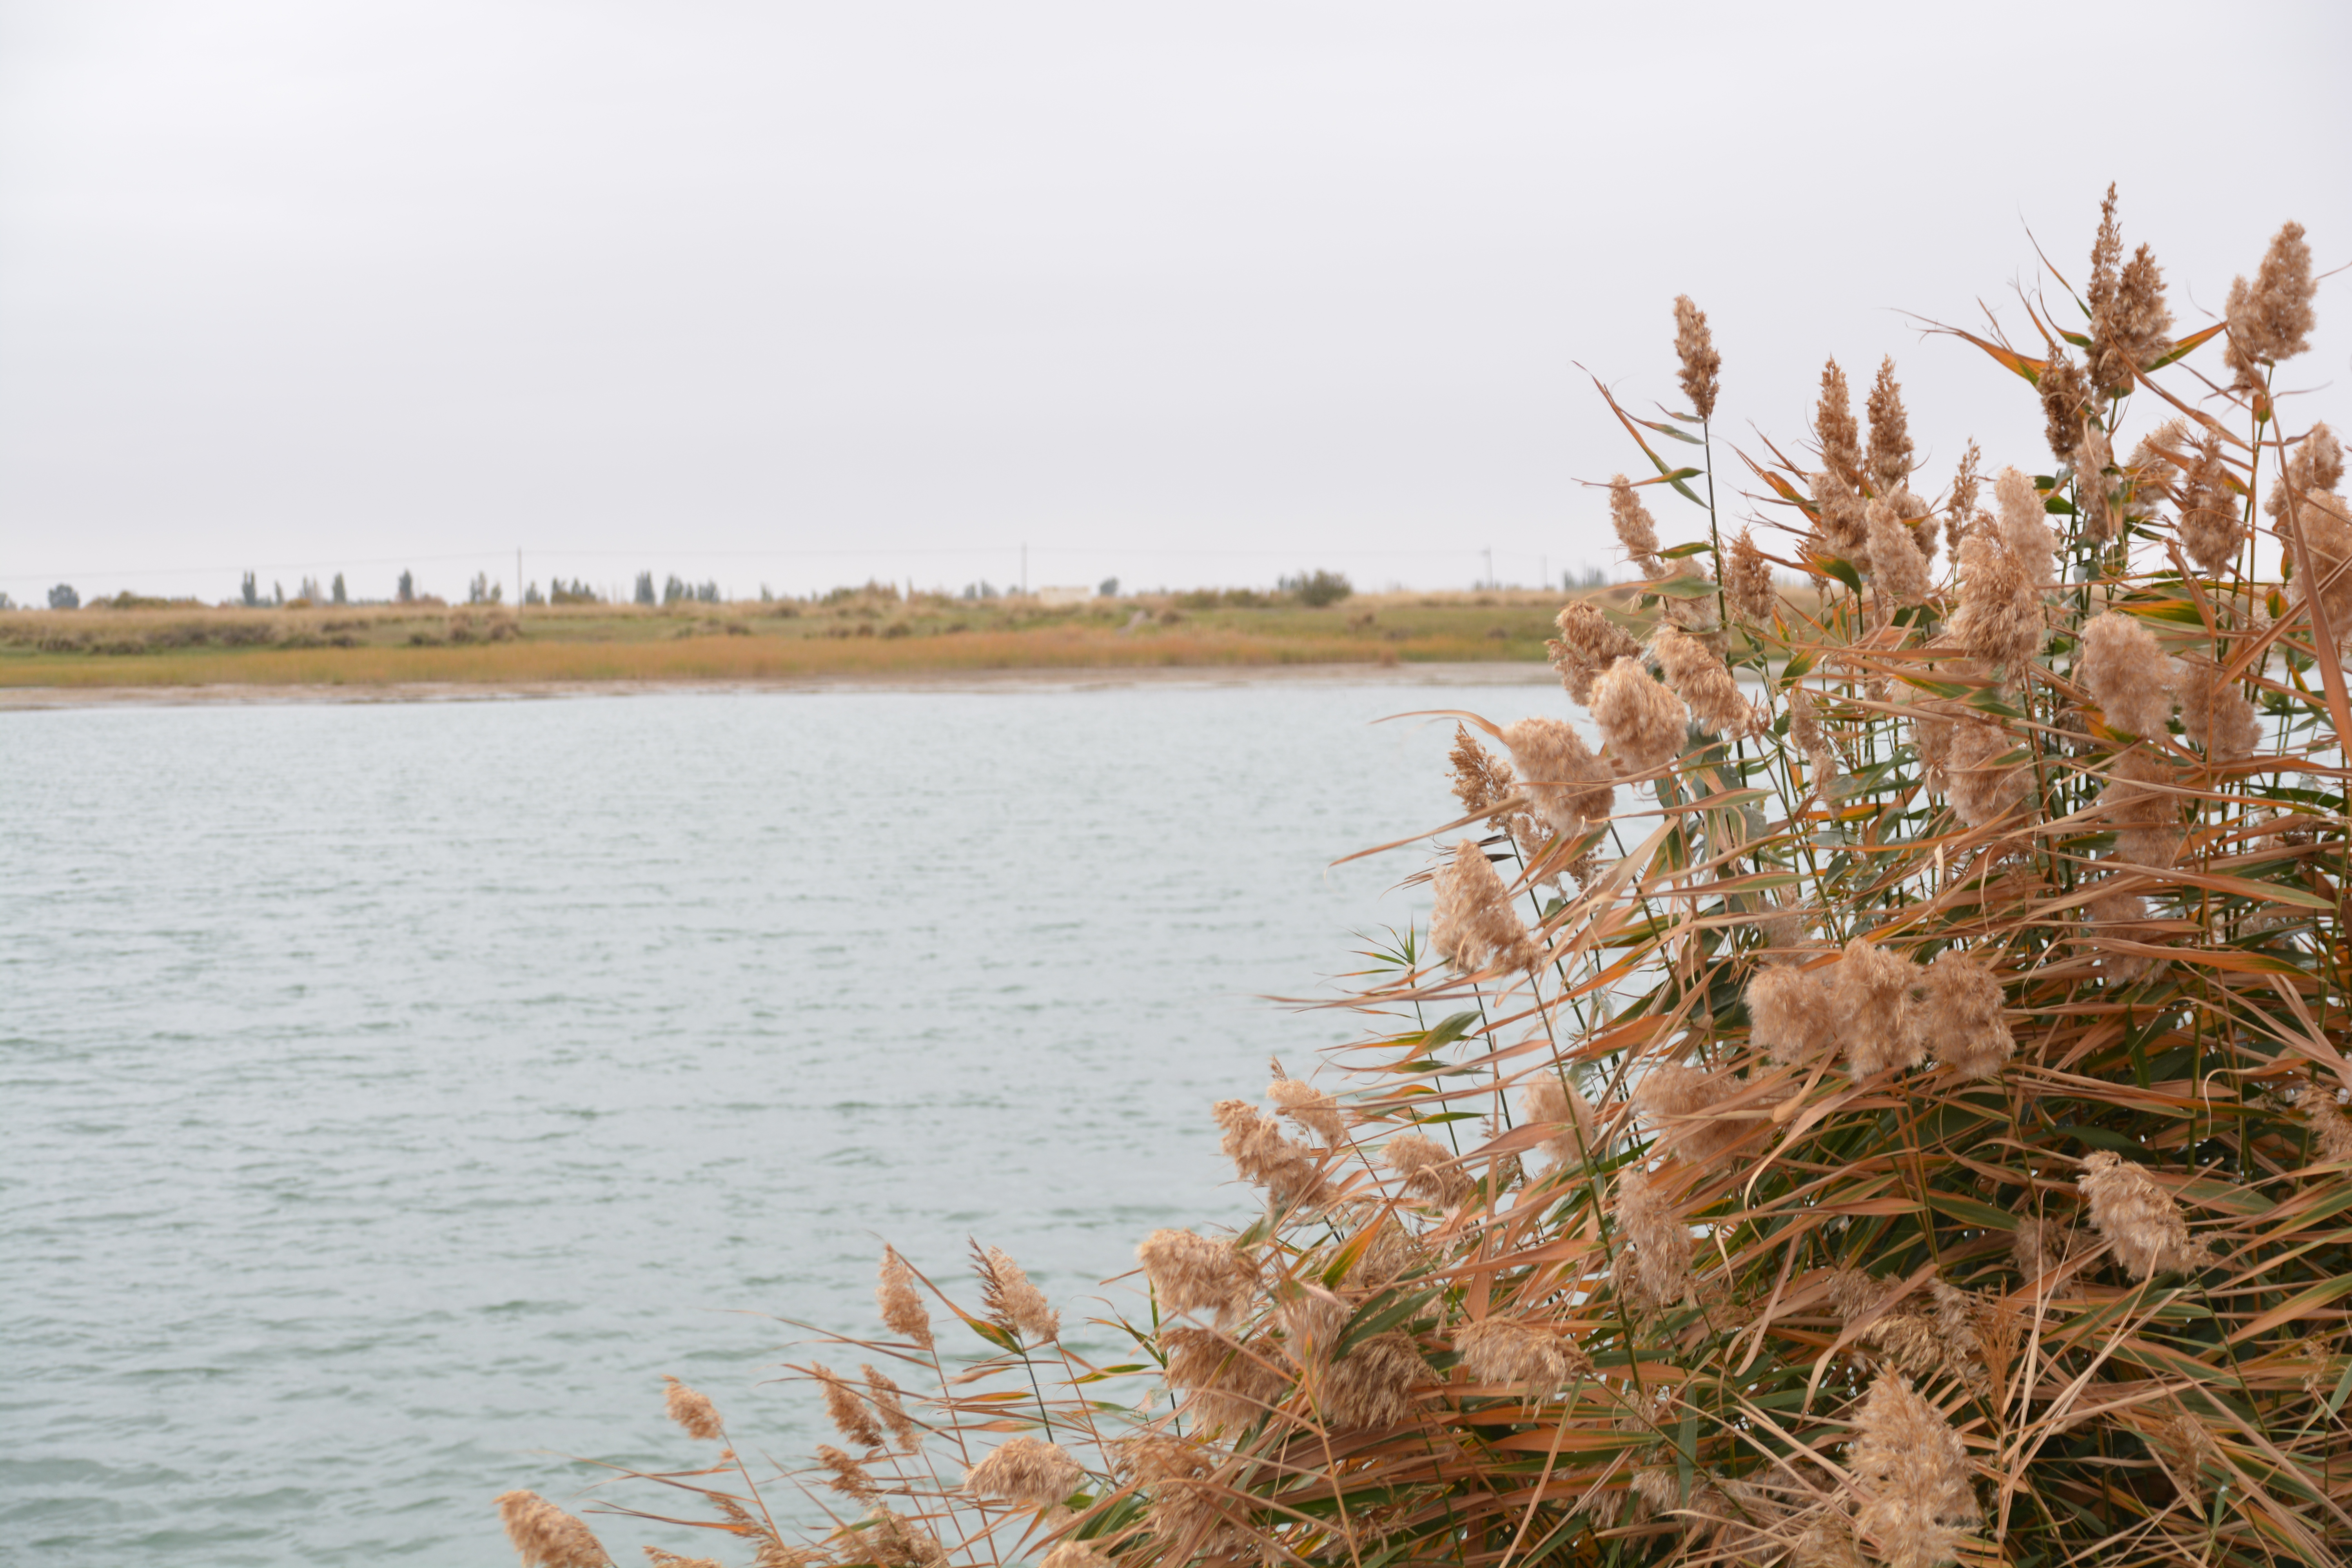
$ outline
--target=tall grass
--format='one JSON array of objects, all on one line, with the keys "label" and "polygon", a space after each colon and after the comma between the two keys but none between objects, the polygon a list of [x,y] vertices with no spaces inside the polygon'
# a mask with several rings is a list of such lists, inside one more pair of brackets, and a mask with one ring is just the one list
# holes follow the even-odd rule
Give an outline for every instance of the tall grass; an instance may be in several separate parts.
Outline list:
[{"label": "tall grass", "polygon": [[[1285,1077],[1211,1113],[1262,1207],[1230,1231],[1143,1237],[1103,1363],[1083,1356],[1001,1253],[954,1289],[885,1256],[878,1333],[843,1337],[800,1369],[843,1436],[807,1468],[770,1466],[705,1403],[672,1401],[698,1458],[604,1496],[606,1515],[686,1518],[712,1531],[712,1559],[886,1564],[1445,1563],[2338,1563],[2352,1548],[2352,1361],[2343,1332],[2352,1286],[2352,949],[2346,944],[2345,638],[2352,625],[2352,522],[2332,436],[2289,427],[2268,383],[2308,331],[2310,269],[2290,226],[2214,329],[2176,336],[2151,258],[2124,259],[2110,203],[2083,293],[2032,312],[2039,353],[1978,340],[2046,411],[2052,456],[1979,479],[1973,456],[1931,504],[1890,365],[1856,417],[1833,365],[1809,439],[1714,447],[1718,368],[1696,307],[1677,311],[1686,411],[1646,421],[1607,401],[1654,473],[1612,488],[1618,531],[1646,585],[1620,613],[1564,609],[1554,659],[1606,743],[1560,720],[1465,721],[1430,865],[1433,921],[1364,951],[1342,1007],[1363,1026],[1318,1088]],[[571,1514],[520,1491],[501,1500],[528,1563],[593,1563],[604,1549]],[[1771,519],[1732,536],[1715,509],[1743,483]],[[1816,579],[1802,602],[1775,593],[1775,563]],[[1662,532],[1646,497],[1706,513]]]}]

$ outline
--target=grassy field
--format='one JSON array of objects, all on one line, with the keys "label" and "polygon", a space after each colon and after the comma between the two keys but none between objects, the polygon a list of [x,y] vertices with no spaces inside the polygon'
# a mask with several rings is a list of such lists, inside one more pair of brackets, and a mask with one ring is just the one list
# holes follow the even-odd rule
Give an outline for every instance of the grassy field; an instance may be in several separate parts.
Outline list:
[{"label": "grassy field", "polygon": [[0,613],[0,687],[295,686],[788,679],[1005,669],[1540,660],[1562,595],[1504,590],[1486,594],[1360,595],[1320,608],[1255,594],[1130,597],[1059,607],[1020,597],[979,601],[863,592],[808,602],[529,607],[412,605],[248,608],[156,605]]}]

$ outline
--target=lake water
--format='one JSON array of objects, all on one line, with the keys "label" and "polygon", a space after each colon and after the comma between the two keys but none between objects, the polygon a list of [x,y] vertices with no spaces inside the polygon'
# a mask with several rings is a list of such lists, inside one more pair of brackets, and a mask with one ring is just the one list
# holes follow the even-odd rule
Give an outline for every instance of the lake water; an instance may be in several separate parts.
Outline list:
[{"label": "lake water", "polygon": [[[1007,1248],[1076,1320],[1152,1226],[1226,1222],[1251,1206],[1216,1155],[1210,1101],[1261,1089],[1270,1052],[1301,1073],[1344,1026],[1255,999],[1311,992],[1350,964],[1351,936],[1423,913],[1392,887],[1421,862],[1407,853],[1328,870],[1335,857],[1448,821],[1447,723],[1370,723],[1404,709],[1465,706],[1498,720],[1568,710],[1556,685],[1432,687],[1323,678],[1252,683],[916,692],[677,694],[451,703],[126,706],[0,714],[0,1555],[44,1564],[511,1564],[488,1500],[515,1485],[570,1501],[590,1474],[559,1454],[677,1465],[693,1449],[658,1414],[664,1372],[705,1388],[758,1447],[797,1457],[818,1436],[806,1391],[760,1383],[794,1335],[761,1312],[872,1333],[874,1260],[885,1237],[931,1272],[955,1274],[970,1237]],[[615,1550],[688,1541],[617,1528]]]}]

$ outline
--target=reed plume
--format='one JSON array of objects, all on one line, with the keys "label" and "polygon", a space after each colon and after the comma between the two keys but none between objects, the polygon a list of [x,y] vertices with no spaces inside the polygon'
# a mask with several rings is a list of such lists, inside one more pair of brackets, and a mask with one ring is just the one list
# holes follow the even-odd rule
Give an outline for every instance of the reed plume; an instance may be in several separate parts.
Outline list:
[{"label": "reed plume", "polygon": [[1675,349],[1681,365],[1680,383],[1696,416],[1704,422],[1711,416],[1718,393],[1720,356],[1713,347],[1706,316],[1686,294],[1675,300],[1676,330]]},{"label": "reed plume", "polygon": [[1627,558],[1647,578],[1655,580],[1671,574],[1671,570],[1658,554],[1659,545],[1654,521],[1642,501],[1630,480],[1622,473],[1610,481],[1610,506],[1612,526]]},{"label": "reed plume", "polygon": [[665,1406],[667,1415],[691,1436],[702,1440],[719,1440],[724,1436],[722,1423],[714,1405],[706,1395],[684,1384],[673,1376],[665,1375],[664,1382],[667,1386]]},{"label": "reed plume", "polygon": [[496,1502],[503,1527],[526,1568],[602,1568],[612,1560],[585,1523],[531,1491],[518,1489],[500,1494]]},{"label": "reed plume", "polygon": [[[1327,1066],[1212,1109],[1223,1151],[1274,1201],[1146,1237],[1098,1316],[1041,1355],[987,1255],[978,1310],[949,1300],[939,1347],[910,1266],[885,1252],[877,1362],[930,1385],[823,1379],[844,1449],[771,1475],[743,1456],[642,1478],[757,1549],[760,1567],[1182,1568],[1256,1562],[1302,1568],[1682,1568],[2138,1562],[2235,1568],[2352,1560],[2352,1361],[2339,1331],[2343,1187],[2352,1165],[2352,935],[2343,921],[2347,689],[2332,664],[2352,627],[2352,512],[2332,431],[2284,435],[2262,382],[2310,336],[2309,259],[2291,230],[2236,300],[2226,329],[2174,341],[2153,255],[2126,247],[2112,198],[2101,214],[2079,363],[1953,330],[1944,341],[1983,349],[2061,461],[1966,448],[1940,508],[1907,489],[1923,449],[1888,366],[1871,389],[1867,442],[1833,362],[1811,419],[1818,455],[1785,440],[1686,443],[1689,464],[1736,457],[1743,482],[1691,485],[1654,451],[1667,506],[1748,494],[1808,581],[1771,593],[1762,552],[1708,516],[1721,589],[1672,569],[1635,486],[1612,487],[1643,577],[1562,608],[1552,661],[1604,739],[1597,756],[1554,698],[1457,729],[1446,775],[1427,780],[1429,922],[1372,940],[1305,1017],[1335,1032]],[[810,1493],[828,1507],[799,1546],[767,1510]],[[1444,841],[1457,814],[1483,824],[1486,844]],[[1948,538],[1949,580],[1925,570]]]}]

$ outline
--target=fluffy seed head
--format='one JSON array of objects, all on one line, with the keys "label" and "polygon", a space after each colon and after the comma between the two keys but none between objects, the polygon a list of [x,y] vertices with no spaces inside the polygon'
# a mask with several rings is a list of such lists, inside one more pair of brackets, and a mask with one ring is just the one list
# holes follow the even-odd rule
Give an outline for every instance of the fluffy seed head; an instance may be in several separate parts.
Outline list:
[{"label": "fluffy seed head", "polygon": [[1828,987],[1835,1036],[1842,1041],[1850,1068],[1858,1079],[1889,1069],[1916,1067],[1925,1054],[1910,992],[1922,976],[1917,966],[1887,949],[1858,938],[1847,943],[1841,960],[1830,968]]},{"label": "fluffy seed head", "polygon": [[2305,1081],[2292,1103],[2311,1128],[2320,1160],[2332,1163],[2352,1162],[2352,1116],[2348,1116],[2331,1086]]},{"label": "fluffy seed head", "polygon": [[2045,439],[2054,458],[2063,463],[2070,460],[2080,440],[2084,419],[2090,413],[2091,387],[2080,366],[2058,349],[2053,349],[2039,380],[2038,387],[2045,416]]},{"label": "fluffy seed head", "polygon": [[1188,1411],[1208,1428],[1238,1431],[1252,1425],[1283,1398],[1290,1384],[1274,1364],[1271,1345],[1262,1341],[1246,1345],[1214,1331],[1192,1326],[1165,1329],[1160,1340],[1168,1359],[1168,1383],[1185,1393]]},{"label": "fluffy seed head", "polygon": [[2184,735],[2216,763],[2248,756],[2261,741],[2261,725],[2251,703],[2237,682],[2222,679],[2221,668],[2207,656],[2191,655],[2180,662],[2177,682]]},{"label": "fluffy seed head", "polygon": [[1722,581],[1734,612],[1754,626],[1768,627],[1772,624],[1775,595],[1770,565],[1752,539],[1751,531],[1744,526],[1731,545]]},{"label": "fluffy seed head", "polygon": [[1657,555],[1659,545],[1654,520],[1626,476],[1620,474],[1612,477],[1610,486],[1610,506],[1612,526],[1628,558],[1648,578],[1654,580],[1668,575],[1671,569]]},{"label": "fluffy seed head", "polygon": [[1983,826],[2002,819],[2032,795],[2034,779],[2029,761],[2002,761],[2020,752],[2020,743],[1998,724],[1969,719],[1957,722],[1946,754],[1947,795],[1956,812],[1969,826]]},{"label": "fluffy seed head", "polygon": [[1504,730],[1501,738],[1519,773],[1524,792],[1545,826],[1557,834],[1578,836],[1591,823],[1608,817],[1614,806],[1615,777],[1571,724],[1555,719],[1537,717],[1519,720]]},{"label": "fluffy seed head", "polygon": [[1668,1151],[1695,1165],[1706,1165],[1740,1141],[1757,1124],[1738,1120],[1707,1118],[1706,1112],[1745,1087],[1729,1070],[1708,1071],[1673,1062],[1648,1067],[1633,1090],[1633,1100]]},{"label": "fluffy seed head", "polygon": [[1405,1132],[1391,1138],[1383,1148],[1382,1162],[1400,1175],[1407,1194],[1441,1209],[1456,1207],[1470,1195],[1474,1183],[1451,1152],[1422,1134]]},{"label": "fluffy seed head", "polygon": [[877,1300],[884,1323],[894,1332],[926,1351],[934,1345],[929,1313],[918,1294],[912,1268],[891,1247],[886,1247],[879,1268]]},{"label": "fluffy seed head", "polygon": [[2227,468],[2221,453],[2220,433],[2209,430],[2180,480],[2179,534],[2184,551],[2207,574],[2221,574],[2233,561],[2245,534],[2242,510],[2227,481]]},{"label": "fluffy seed head", "polygon": [[1319,1162],[1309,1148],[1284,1136],[1274,1120],[1261,1114],[1245,1100],[1233,1099],[1216,1102],[1213,1112],[1223,1131],[1220,1151],[1232,1160],[1241,1177],[1266,1189],[1273,1203],[1279,1208],[1319,1203],[1326,1194]]},{"label": "fluffy seed head", "polygon": [[1836,1015],[1829,989],[1820,974],[1784,964],[1764,967],[1750,982],[1746,995],[1751,1019],[1750,1040],[1776,1060],[1793,1065],[1809,1065],[1831,1048],[1835,1039]]},{"label": "fluffy seed head", "polygon": [[1040,1568],[1112,1568],[1111,1561],[1085,1542],[1075,1539],[1068,1539],[1058,1542],[1046,1552],[1040,1563]]},{"label": "fluffy seed head", "polygon": [[1681,364],[1680,382],[1694,411],[1703,420],[1710,418],[1718,392],[1720,356],[1713,347],[1706,316],[1685,294],[1674,301],[1676,328],[1675,349]]},{"label": "fluffy seed head", "polygon": [[2082,629],[2076,673],[2103,710],[2111,727],[2135,735],[2160,737],[2168,733],[2173,704],[2171,667],[2151,630],[2139,618],[2109,611],[2092,618]]},{"label": "fluffy seed head", "polygon": [[1863,574],[1871,571],[1866,503],[1838,470],[1832,467],[1811,477],[1811,488],[1818,520],[1818,531],[1822,548],[1831,555],[1846,561]]},{"label": "fluffy seed head", "polygon": [[1827,466],[1834,474],[1849,478],[1858,476],[1864,467],[1859,428],[1853,413],[1850,390],[1843,370],[1832,357],[1826,363],[1821,379],[1820,395],[1816,411],[1814,431]]},{"label": "fluffy seed head", "polygon": [[1529,1078],[1520,1096],[1521,1121],[1526,1123],[1555,1129],[1540,1146],[1556,1168],[1572,1167],[1582,1163],[1583,1150],[1596,1145],[1597,1136],[1591,1108],[1559,1069],[1545,1068]]},{"label": "fluffy seed head", "polygon": [[2179,798],[2158,786],[2173,782],[2171,769],[2144,750],[2135,749],[2116,760],[2099,795],[2098,815],[2104,822],[2112,824],[2116,836],[2115,854],[2118,859],[2135,865],[2161,868],[2172,865],[2182,840]]},{"label": "fluffy seed head", "polygon": [[1969,1079],[1992,1079],[2015,1052],[2015,1040],[2002,1015],[2003,994],[2000,982],[1985,961],[1957,949],[1947,949],[1925,970],[1925,996],[1919,1013],[1919,1030],[1927,1050],[1939,1062]]},{"label": "fluffy seed head", "polygon": [[1913,466],[1913,447],[1907,429],[1907,419],[1891,357],[1884,359],[1865,404],[1870,425],[1867,465],[1874,489],[1880,498],[1890,498],[1903,489]]},{"label": "fluffy seed head", "polygon": [[1018,1335],[1032,1346],[1059,1341],[1059,1317],[1042,1292],[1029,1279],[1017,1263],[1001,1249],[992,1246],[981,1254],[976,1247],[976,1268],[981,1283],[984,1306],[997,1325]]},{"label": "fluffy seed head", "polygon": [[1725,662],[1702,643],[1672,626],[1660,626],[1651,644],[1668,687],[1682,700],[1693,720],[1704,730],[1728,736],[1742,736],[1753,729],[1753,714]]},{"label": "fluffy seed head", "polygon": [[1874,499],[1864,509],[1874,580],[1880,591],[1897,605],[1914,605],[1926,597],[1929,588],[1927,566],[1913,532],[1889,501]]},{"label": "fluffy seed head", "polygon": [[1204,1237],[1190,1230],[1162,1229],[1154,1231],[1137,1248],[1137,1257],[1164,1312],[1204,1314],[1222,1322],[1244,1311],[1256,1292],[1255,1271],[1231,1244]]},{"label": "fluffy seed head", "polygon": [[1620,1290],[1633,1304],[1655,1310],[1683,1300],[1689,1289],[1694,1241],[1663,1184],[1637,1167],[1629,1166],[1621,1172],[1611,1196],[1611,1209],[1618,1223],[1620,1247],[1616,1274]]},{"label": "fluffy seed head", "polygon": [[1664,766],[1682,752],[1688,715],[1682,700],[1664,686],[1653,679],[1636,658],[1620,658],[1594,683],[1590,710],[1607,740],[1631,773],[1646,773]]},{"label": "fluffy seed head", "polygon": [[1577,1348],[1544,1328],[1499,1318],[1491,1318],[1457,1329],[1454,1342],[1462,1364],[1475,1384],[1518,1388],[1534,1396],[1551,1394],[1591,1369],[1591,1363]]},{"label": "fluffy seed head", "polygon": [[902,1452],[912,1454],[920,1447],[922,1430],[905,1410],[899,1385],[871,1364],[865,1364],[860,1367],[866,1384],[868,1397]]},{"label": "fluffy seed head", "polygon": [[1514,781],[1510,767],[1480,746],[1463,724],[1457,723],[1454,743],[1448,757],[1453,777],[1453,790],[1467,816],[1482,811],[1510,796]]},{"label": "fluffy seed head", "polygon": [[1863,1500],[1855,1517],[1856,1529],[1876,1545],[1878,1557],[1891,1568],[1929,1568],[1954,1557],[1960,1530],[1979,1517],[1966,1452],[1958,1432],[1899,1375],[1880,1374],[1855,1416],[1855,1437],[1849,1451],[1850,1464]]},{"label": "fluffy seed head", "polygon": [[1641,645],[1608,620],[1600,609],[1586,601],[1579,601],[1563,607],[1556,619],[1561,637],[1546,644],[1551,662],[1570,696],[1577,704],[1589,706],[1594,680],[1618,658],[1639,656]]},{"label": "fluffy seed head", "polygon": [[819,1381],[829,1420],[843,1436],[868,1449],[884,1446],[883,1435],[866,1404],[832,1370],[819,1363],[814,1370]]},{"label": "fluffy seed head", "polygon": [[1013,1436],[994,1447],[964,1477],[964,1491],[974,1497],[1036,1509],[1056,1506],[1074,1491],[1085,1476],[1081,1466],[1058,1445],[1026,1436]]},{"label": "fluffy seed head", "polygon": [[1317,1363],[1310,1374],[1313,1397],[1325,1421],[1335,1429],[1349,1431],[1395,1426],[1411,1418],[1413,1409],[1412,1387],[1429,1375],[1426,1367],[1407,1334],[1393,1331],[1373,1336],[1351,1347],[1344,1360]]},{"label": "fluffy seed head", "polygon": [[2045,505],[2031,477],[2013,468],[2005,468],[1995,479],[1995,497],[2000,514],[2000,529],[2003,542],[2038,593],[2053,580],[2055,539],[2048,524]]},{"label": "fluffy seed head", "polygon": [[868,1555],[884,1568],[944,1568],[949,1556],[935,1536],[921,1525],[878,1503],[868,1511],[869,1526],[861,1532],[860,1555]]},{"label": "fluffy seed head", "polygon": [[839,1494],[863,1501],[870,1501],[879,1495],[879,1488],[861,1460],[830,1445],[819,1445],[814,1451],[815,1459],[828,1473],[827,1486]]},{"label": "fluffy seed head", "polygon": [[666,1374],[664,1379],[667,1388],[665,1405],[667,1415],[692,1437],[702,1440],[717,1440],[723,1436],[721,1421],[713,1403],[704,1394]]},{"label": "fluffy seed head", "polygon": [[1978,444],[1971,438],[1967,444],[1958,468],[1946,509],[1951,536],[1956,542],[1975,513],[1980,485],[1979,471],[1980,455]]},{"label": "fluffy seed head", "polygon": [[2263,384],[2263,367],[2305,353],[2315,318],[2313,307],[2315,287],[2311,269],[2311,256],[2302,224],[2288,222],[2274,235],[2251,286],[2242,275],[2232,282],[2224,310],[2229,323],[2226,360],[2234,373],[2238,390],[2257,391]]},{"label": "fluffy seed head", "polygon": [[1479,973],[1496,967],[1524,969],[1540,961],[1540,949],[1529,937],[1504,884],[1480,846],[1466,838],[1458,844],[1453,856],[1433,879],[1433,896],[1429,934],[1430,946],[1465,973]]},{"label": "fluffy seed head", "polygon": [[1345,1122],[1332,1096],[1301,1081],[1279,1077],[1269,1083],[1265,1095],[1277,1108],[1280,1114],[1294,1121],[1318,1137],[1328,1147],[1338,1148],[1346,1142]]},{"label": "fluffy seed head", "polygon": [[2117,497],[2116,477],[2108,471],[2115,466],[2111,443],[2095,420],[2086,420],[2071,460],[2075,473],[2082,537],[2101,543],[2116,538],[2121,530],[2124,512]]},{"label": "fluffy seed head", "polygon": [[612,1560],[585,1523],[532,1491],[519,1489],[500,1495],[496,1500],[504,1530],[521,1558],[524,1568],[602,1568]]},{"label": "fluffy seed head", "polygon": [[2137,1279],[2145,1280],[2160,1269],[2198,1268],[2208,1260],[2200,1247],[2191,1243],[2188,1227],[2177,1203],[2137,1164],[2102,1149],[2086,1155],[2079,1184],[2089,1207],[2092,1226],[2109,1241],[2118,1260]]},{"label": "fluffy seed head", "polygon": [[2115,395],[2130,389],[2135,374],[2163,353],[2169,345],[2170,313],[2165,300],[2161,271],[2148,245],[2141,244],[2128,262],[2122,262],[2122,242],[2115,214],[2116,192],[2112,184],[2102,209],[2102,222],[2093,253],[2093,265],[2087,294],[2093,337],[2088,367],[2093,385]]}]

